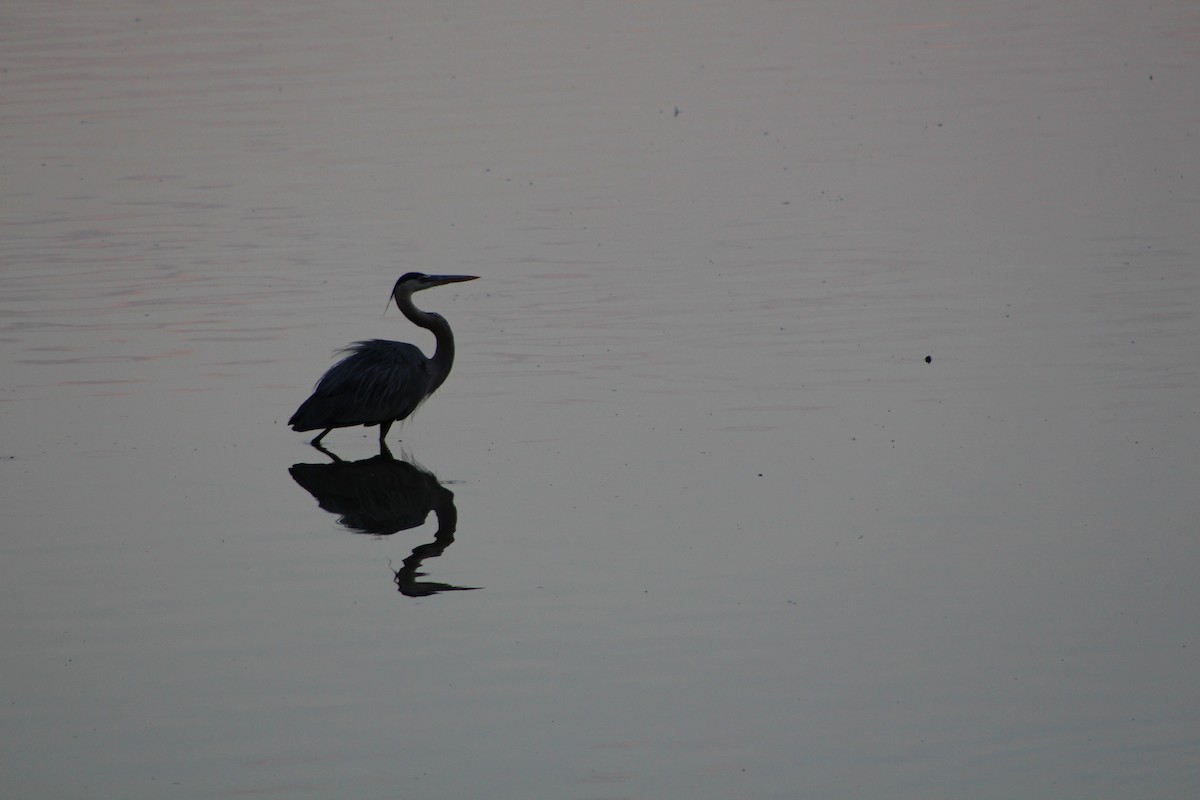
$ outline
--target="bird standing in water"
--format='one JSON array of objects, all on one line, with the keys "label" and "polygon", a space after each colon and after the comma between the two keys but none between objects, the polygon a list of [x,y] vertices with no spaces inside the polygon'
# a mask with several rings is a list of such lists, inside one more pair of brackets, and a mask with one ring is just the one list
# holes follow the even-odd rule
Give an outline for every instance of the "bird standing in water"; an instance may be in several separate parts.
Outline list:
[{"label": "bird standing in water", "polygon": [[428,358],[417,346],[407,343],[377,339],[357,342],[343,350],[350,354],[327,371],[316,385],[313,393],[288,420],[294,431],[324,430],[310,443],[316,446],[332,429],[359,425],[378,426],[381,447],[393,422],[407,418],[446,380],[453,362],[455,348],[451,328],[442,316],[416,308],[411,298],[415,292],[451,283],[473,280],[478,276],[460,275],[431,275],[411,271],[398,279],[391,295],[400,311],[413,323],[432,332],[437,340],[434,354]]}]

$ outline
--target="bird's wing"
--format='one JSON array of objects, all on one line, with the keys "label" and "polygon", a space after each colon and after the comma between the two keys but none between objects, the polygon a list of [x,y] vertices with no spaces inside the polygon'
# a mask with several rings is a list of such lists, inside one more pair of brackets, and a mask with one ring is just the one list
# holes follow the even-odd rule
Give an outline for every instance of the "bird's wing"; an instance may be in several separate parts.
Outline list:
[{"label": "bird's wing", "polygon": [[428,394],[431,381],[427,359],[419,349],[411,344],[381,340],[369,340],[356,343],[345,350],[350,354],[330,368],[316,385],[313,397],[322,399],[331,412],[331,421],[335,424],[366,424],[402,419],[412,413]]}]

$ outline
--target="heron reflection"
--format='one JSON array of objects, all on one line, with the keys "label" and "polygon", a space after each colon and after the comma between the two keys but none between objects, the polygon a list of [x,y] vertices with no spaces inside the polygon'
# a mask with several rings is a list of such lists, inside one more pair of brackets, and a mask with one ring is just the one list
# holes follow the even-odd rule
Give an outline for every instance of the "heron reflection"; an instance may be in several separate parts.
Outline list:
[{"label": "heron reflection", "polygon": [[356,533],[386,536],[422,526],[431,511],[436,515],[438,526],[433,541],[416,547],[402,563],[401,569],[393,571],[397,589],[406,596],[421,597],[448,591],[463,591],[481,589],[420,580],[426,574],[419,571],[422,561],[440,556],[453,541],[458,518],[453,493],[439,482],[433,474],[409,462],[395,458],[385,444],[380,454],[364,460],[349,462],[318,445],[317,449],[331,458],[331,463],[293,465],[288,470],[295,481],[315,498],[322,509],[339,516],[338,524]]}]

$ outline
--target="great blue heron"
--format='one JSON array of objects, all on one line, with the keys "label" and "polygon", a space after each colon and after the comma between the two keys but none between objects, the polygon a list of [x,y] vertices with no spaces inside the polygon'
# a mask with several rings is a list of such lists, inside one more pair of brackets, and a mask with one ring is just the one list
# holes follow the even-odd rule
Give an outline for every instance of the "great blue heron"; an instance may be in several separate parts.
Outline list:
[{"label": "great blue heron", "polygon": [[454,339],[449,325],[442,316],[416,308],[411,299],[414,292],[451,283],[473,280],[478,276],[460,275],[431,275],[411,271],[399,278],[391,293],[399,310],[413,323],[432,332],[437,340],[434,354],[429,358],[413,344],[377,339],[357,342],[342,351],[351,353],[328,370],[316,385],[313,393],[288,420],[294,431],[324,430],[311,443],[316,446],[332,429],[359,425],[378,426],[381,446],[393,422],[405,419],[446,380],[454,359]]}]

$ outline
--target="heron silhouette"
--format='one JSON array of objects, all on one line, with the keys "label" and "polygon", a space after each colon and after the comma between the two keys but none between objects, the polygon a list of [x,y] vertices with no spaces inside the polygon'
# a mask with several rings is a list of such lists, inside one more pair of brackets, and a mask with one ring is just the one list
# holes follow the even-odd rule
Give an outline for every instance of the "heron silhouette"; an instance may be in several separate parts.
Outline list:
[{"label": "heron silhouette", "polygon": [[447,321],[438,314],[417,309],[412,300],[413,293],[441,285],[472,280],[479,276],[459,275],[430,275],[411,271],[398,279],[390,295],[407,320],[432,332],[436,340],[435,352],[429,358],[414,344],[376,339],[356,342],[343,350],[350,354],[328,370],[316,384],[313,393],[289,419],[288,424],[297,432],[324,429],[310,442],[316,447],[333,428],[356,426],[378,426],[381,447],[392,424],[408,417],[444,382],[452,367],[455,350],[454,339]]}]

